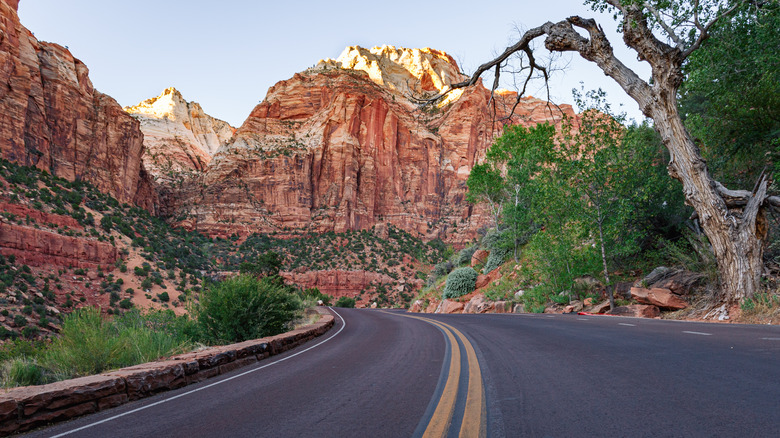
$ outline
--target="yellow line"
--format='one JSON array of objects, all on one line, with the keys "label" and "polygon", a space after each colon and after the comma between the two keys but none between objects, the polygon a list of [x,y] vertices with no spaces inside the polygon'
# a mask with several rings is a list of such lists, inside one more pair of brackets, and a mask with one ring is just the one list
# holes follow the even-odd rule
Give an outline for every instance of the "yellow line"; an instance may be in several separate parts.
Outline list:
[{"label": "yellow line", "polygon": [[[460,347],[452,333],[458,336],[465,348],[467,357],[469,377],[466,404],[459,434],[460,438],[481,438],[486,436],[486,406],[481,371],[473,346],[461,332],[448,324],[434,320],[417,316],[403,315],[430,323],[439,327],[447,334],[452,350],[450,371],[445,389],[431,420],[423,436],[428,437],[441,437],[446,436],[451,420],[454,408],[455,396],[457,392],[457,382],[453,385],[455,390],[450,401],[448,391],[453,380],[459,380],[460,374]],[[453,373],[454,364],[457,360],[458,373]],[[441,430],[442,424],[446,426]],[[449,397],[445,400],[445,394]]]},{"label": "yellow line", "polygon": [[446,437],[451,423],[457,397],[461,367],[461,357],[460,349],[453,333],[437,323],[446,333],[451,347],[451,358],[447,382],[431,419],[423,435],[423,438],[437,438]]}]

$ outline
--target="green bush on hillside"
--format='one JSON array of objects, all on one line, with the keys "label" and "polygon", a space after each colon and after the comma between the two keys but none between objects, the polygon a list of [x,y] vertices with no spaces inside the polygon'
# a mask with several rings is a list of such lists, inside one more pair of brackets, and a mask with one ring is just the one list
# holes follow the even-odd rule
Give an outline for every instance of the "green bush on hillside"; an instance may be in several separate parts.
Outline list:
[{"label": "green bush on hillside", "polygon": [[259,279],[251,275],[240,275],[225,280],[209,288],[201,297],[200,304],[196,311],[198,323],[207,341],[214,342],[237,342],[279,334],[290,328],[301,308],[300,300],[281,283],[273,281],[273,277]]},{"label": "green bush on hillside", "polygon": [[497,268],[501,265],[506,261],[510,254],[510,249],[503,247],[496,247],[489,252],[488,258],[483,269],[483,273],[487,274]]},{"label": "green bush on hillside", "polygon": [[342,296],[337,301],[335,305],[337,307],[350,308],[354,308],[357,301],[353,298]]},{"label": "green bush on hillside", "polygon": [[457,264],[459,265],[470,264],[472,258],[474,254],[478,248],[477,245],[472,245],[461,250],[458,255],[458,259]]},{"label": "green bush on hillside", "polygon": [[443,297],[445,299],[458,297],[472,292],[476,288],[477,273],[472,267],[464,267],[453,270],[447,277]]}]

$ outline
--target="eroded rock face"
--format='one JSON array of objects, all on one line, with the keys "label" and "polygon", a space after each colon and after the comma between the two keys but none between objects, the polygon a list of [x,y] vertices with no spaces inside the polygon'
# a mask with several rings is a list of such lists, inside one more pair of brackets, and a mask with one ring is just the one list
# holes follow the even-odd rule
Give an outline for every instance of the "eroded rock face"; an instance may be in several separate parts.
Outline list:
[{"label": "eroded rock face", "polygon": [[169,87],[158,96],[144,101],[135,106],[123,108],[139,122],[143,133],[145,150],[143,157],[144,166],[158,182],[169,182],[177,174],[183,172],[203,171],[219,148],[227,143],[235,131],[228,123],[206,114],[198,103],[186,101],[178,90]]},{"label": "eroded rock face", "polygon": [[[515,101],[514,93],[500,92],[493,99],[481,84],[457,91],[436,106],[420,108],[409,97],[436,93],[462,78],[452,57],[431,49],[398,49],[386,46],[369,50],[350,46],[339,59],[322,61],[318,66],[276,84],[238,130],[232,142],[218,151],[203,176],[182,185],[181,193],[171,196],[176,203],[170,211],[183,225],[215,235],[248,234],[255,232],[284,232],[287,228],[315,232],[367,229],[385,222],[427,239],[440,238],[456,244],[464,244],[476,235],[476,230],[489,221],[486,212],[465,202],[466,180],[473,166],[482,160],[493,139],[500,134],[503,124],[497,123]],[[510,122],[530,124],[545,120],[558,121],[563,113],[574,116],[570,107],[550,112],[550,106],[536,98],[523,98]]]},{"label": "eroded rock face", "polygon": [[33,266],[63,266],[94,269],[99,266],[111,268],[118,256],[117,249],[110,244],[83,238],[67,236],[39,229],[29,226],[0,222],[0,253],[6,256],[13,255],[20,261]]},{"label": "eroded rock face", "polygon": [[336,298],[343,296],[354,297],[373,284],[393,283],[393,279],[386,275],[374,272],[358,271],[328,270],[326,271],[288,272],[283,272],[282,276],[291,283],[298,285],[304,289],[313,288],[317,288],[323,293]]},{"label": "eroded rock face", "polygon": [[138,122],[124,112],[114,99],[94,89],[88,75],[88,68],[65,48],[57,44],[38,41],[31,32],[20,24],[17,12],[18,1],[0,0],[0,104],[0,153],[4,158],[26,165],[34,166],[69,180],[86,180],[123,202],[134,203],[154,212],[156,200],[143,171],[141,160],[143,144]]}]

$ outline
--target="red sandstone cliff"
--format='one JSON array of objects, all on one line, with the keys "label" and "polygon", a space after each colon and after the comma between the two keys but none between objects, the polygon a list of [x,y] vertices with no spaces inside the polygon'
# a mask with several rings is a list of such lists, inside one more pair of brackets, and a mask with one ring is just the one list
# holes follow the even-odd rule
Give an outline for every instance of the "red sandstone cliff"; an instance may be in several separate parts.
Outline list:
[{"label": "red sandstone cliff", "polygon": [[[232,141],[215,155],[204,175],[184,185],[184,189],[173,198],[170,214],[183,219],[180,223],[215,235],[244,234],[302,229],[314,232],[365,229],[383,221],[429,239],[439,237],[457,244],[466,243],[487,220],[486,213],[465,203],[465,182],[474,164],[479,162],[503,125],[498,121],[515,100],[515,93],[498,93],[491,102],[490,92],[481,85],[454,92],[435,107],[420,108],[409,96],[428,97],[462,78],[453,59],[443,52],[430,49],[398,49],[386,46],[369,50],[358,47],[348,47],[338,60],[323,60],[317,66],[276,84],[238,130]],[[559,120],[563,113],[574,116],[570,107],[555,109],[538,99],[526,98],[521,101],[511,122],[527,124]]]},{"label": "red sandstone cliff", "polygon": [[69,180],[86,180],[123,202],[133,203],[154,211],[156,200],[151,182],[142,165],[143,139],[138,122],[125,112],[114,99],[94,89],[88,75],[87,67],[62,46],[37,40],[32,33],[20,24],[17,12],[18,1],[0,0],[0,133],[0,153],[4,158],[23,164],[37,167]]}]

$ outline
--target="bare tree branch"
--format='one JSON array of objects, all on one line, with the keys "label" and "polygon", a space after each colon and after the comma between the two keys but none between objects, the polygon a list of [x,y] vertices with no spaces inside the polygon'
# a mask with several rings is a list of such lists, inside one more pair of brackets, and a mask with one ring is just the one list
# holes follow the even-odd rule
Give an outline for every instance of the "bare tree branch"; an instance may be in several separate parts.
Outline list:
[{"label": "bare tree branch", "polygon": [[[674,42],[676,46],[679,50],[682,50],[684,46],[684,42],[661,16],[657,9],[654,8],[650,3],[646,1],[642,3],[655,18],[659,24],[665,31]],[[698,0],[696,0],[695,11],[698,7]]]}]

